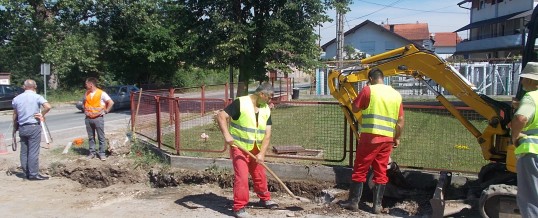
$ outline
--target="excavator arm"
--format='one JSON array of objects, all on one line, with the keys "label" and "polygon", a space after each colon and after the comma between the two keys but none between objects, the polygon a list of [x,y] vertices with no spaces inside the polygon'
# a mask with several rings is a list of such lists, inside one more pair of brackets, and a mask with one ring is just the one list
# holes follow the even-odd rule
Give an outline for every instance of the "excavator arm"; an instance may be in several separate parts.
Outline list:
[{"label": "excavator arm", "polygon": [[[510,144],[509,131],[507,127],[510,120],[511,106],[503,102],[499,102],[477,92],[473,85],[464,77],[445,61],[429,50],[419,49],[412,44],[361,60],[359,64],[361,68],[357,70],[346,71],[334,70],[330,71],[328,77],[328,83],[331,95],[338,100],[350,125],[354,132],[358,132],[355,124],[361,122],[361,112],[353,113],[351,109],[353,100],[357,97],[357,83],[368,80],[368,71],[375,67],[380,69],[386,77],[400,75],[410,76],[422,82],[436,94],[436,99],[452,114],[460,121],[477,140],[480,145],[484,159],[499,162],[507,162],[507,169],[515,173],[515,157],[507,158],[508,148]],[[488,122],[488,126],[482,131],[478,129],[456,109],[451,102],[424,81],[429,78],[434,81],[485,118]]]}]

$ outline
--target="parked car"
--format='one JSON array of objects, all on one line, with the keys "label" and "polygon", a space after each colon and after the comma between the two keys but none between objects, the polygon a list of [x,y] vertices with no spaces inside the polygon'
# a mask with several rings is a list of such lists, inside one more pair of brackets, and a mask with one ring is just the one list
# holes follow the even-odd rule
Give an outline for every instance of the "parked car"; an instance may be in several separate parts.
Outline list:
[{"label": "parked car", "polygon": [[[136,86],[130,85],[120,85],[118,86],[109,86],[104,88],[103,91],[105,91],[111,98],[114,102],[114,105],[112,109],[113,111],[123,109],[130,108],[130,93],[139,91],[139,90]],[[83,111],[83,99],[81,99],[81,100],[77,102],[76,106],[79,110]]]},{"label": "parked car", "polygon": [[12,109],[12,101],[16,96],[24,91],[25,90],[20,87],[19,87],[11,85],[0,85],[0,109]]}]

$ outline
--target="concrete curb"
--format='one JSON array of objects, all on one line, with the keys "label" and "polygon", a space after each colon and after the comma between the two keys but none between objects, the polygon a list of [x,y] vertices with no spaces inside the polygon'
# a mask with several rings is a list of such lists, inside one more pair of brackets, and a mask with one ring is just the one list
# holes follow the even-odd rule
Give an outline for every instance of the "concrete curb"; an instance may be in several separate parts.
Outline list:
[{"label": "concrete curb", "polygon": [[[281,179],[296,180],[311,180],[324,181],[338,183],[348,183],[351,178],[351,169],[349,168],[336,166],[332,167],[330,166],[316,165],[312,166],[288,164],[274,163],[266,162],[266,165],[278,175]],[[216,166],[222,168],[232,169],[232,163],[230,159],[218,158],[208,158],[194,157],[178,156],[166,154],[171,166],[184,169],[195,170],[204,170],[208,168]]]},{"label": "concrete curb", "polygon": [[[266,162],[266,165],[278,175],[282,180],[306,180],[323,181],[338,184],[350,184],[352,169],[347,167],[337,166],[313,165],[313,166],[277,163]],[[232,169],[232,163],[230,159],[218,158],[189,157],[172,155],[161,152],[158,148],[154,149],[166,158],[172,167],[191,170],[203,170],[216,166],[220,168]],[[402,168],[402,173],[412,188],[428,190],[429,189],[434,189],[439,178],[439,172],[429,171],[421,171],[413,169],[406,169]],[[472,175],[469,175],[453,173],[451,181],[451,184],[455,186],[464,186]]]}]

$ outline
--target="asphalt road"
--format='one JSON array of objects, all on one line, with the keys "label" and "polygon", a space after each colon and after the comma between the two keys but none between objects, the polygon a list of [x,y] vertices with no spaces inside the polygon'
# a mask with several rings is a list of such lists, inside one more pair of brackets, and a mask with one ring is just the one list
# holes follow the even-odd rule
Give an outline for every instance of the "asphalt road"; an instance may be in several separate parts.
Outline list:
[{"label": "asphalt road", "polygon": [[[54,145],[62,146],[76,138],[81,137],[86,138],[87,134],[85,128],[84,119],[85,117],[83,113],[76,109],[74,105],[66,104],[57,106],[53,105],[53,109],[46,115],[46,121],[52,140],[51,145],[56,146]],[[107,132],[125,130],[129,130],[130,110],[122,110],[109,113],[105,117],[105,131]],[[4,137],[4,142],[7,144],[11,144],[12,136],[11,138],[12,126],[12,110],[4,110],[0,112],[0,132]],[[44,137],[42,137],[42,142],[45,143],[46,141]]]}]

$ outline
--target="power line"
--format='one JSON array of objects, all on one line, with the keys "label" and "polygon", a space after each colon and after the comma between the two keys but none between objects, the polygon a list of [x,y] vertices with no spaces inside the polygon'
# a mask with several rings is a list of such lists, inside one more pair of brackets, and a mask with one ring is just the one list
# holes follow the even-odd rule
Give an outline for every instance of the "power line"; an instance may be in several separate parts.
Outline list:
[{"label": "power line", "polygon": [[[371,15],[387,8],[391,7],[396,4],[402,1],[403,0],[397,0],[389,5],[384,5],[384,7],[382,8],[367,14],[357,18],[352,18],[354,19],[348,20],[346,18],[346,22],[349,22],[355,20]],[[337,24],[333,24],[333,25],[328,26],[322,29],[326,29],[334,26]]]},{"label": "power line", "polygon": [[[395,4],[400,2],[402,0],[399,0],[388,5],[374,3],[362,0],[356,0],[366,3],[377,5],[379,6],[383,6],[384,7],[368,14],[355,18],[354,18],[347,20],[346,18],[346,22],[348,22],[360,19],[373,14],[390,7],[391,8],[421,12],[428,13],[443,13],[448,14],[446,13],[453,14],[467,14],[469,13],[461,12],[442,12],[436,11],[443,9],[448,8],[453,6],[447,6],[440,8],[429,10],[420,10],[407,8],[397,7],[394,6]],[[387,18],[390,20],[398,19],[407,17],[414,16],[414,14],[409,14],[411,15],[397,17],[395,18]],[[324,30],[335,26],[337,24],[331,24],[331,25],[321,28]]]},{"label": "power line", "polygon": [[453,7],[452,5],[443,7],[441,8],[429,10],[421,10],[409,8],[397,7],[390,5],[386,5],[372,2],[361,0],[356,0],[358,1],[370,4],[381,6],[389,7],[397,9],[413,11],[420,12],[434,12],[439,13],[458,14],[468,14],[464,12],[449,12],[437,11],[439,10],[451,7]]},{"label": "power line", "polygon": [[374,11],[370,13],[357,18],[354,18],[348,21],[351,21],[365,17],[371,15],[387,8],[391,7],[396,4],[402,1],[403,0],[398,0],[394,2],[389,5],[384,5],[384,7],[375,11]]}]

